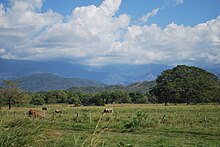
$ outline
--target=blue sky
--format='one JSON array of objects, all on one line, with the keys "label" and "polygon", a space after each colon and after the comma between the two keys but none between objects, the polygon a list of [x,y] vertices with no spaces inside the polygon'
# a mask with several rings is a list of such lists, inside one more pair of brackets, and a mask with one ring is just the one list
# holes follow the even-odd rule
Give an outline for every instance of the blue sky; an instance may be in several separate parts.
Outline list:
[{"label": "blue sky", "polygon": [[[179,4],[175,4],[174,5],[175,1],[163,0],[124,0],[121,4],[119,11],[116,13],[120,14],[125,13],[131,16],[135,20],[139,18],[144,14],[151,11],[155,8],[161,8],[161,12],[156,16],[149,20],[148,24],[155,23],[162,27],[164,27],[168,24],[172,22],[189,26],[193,26],[199,23],[201,23],[217,17],[220,13],[220,0],[186,0],[182,2],[184,3]],[[42,8],[42,11],[47,11],[48,9],[52,9],[57,12],[61,13],[63,15],[70,15],[73,8],[83,6],[94,5],[98,6],[102,4],[102,0],[67,0],[63,1],[59,0],[46,0]]]},{"label": "blue sky", "polygon": [[58,59],[76,63],[93,65],[114,64],[142,64],[153,63],[173,65],[179,64],[204,63],[208,63],[220,65],[220,0],[120,0],[67,0],[63,1],[59,0],[0,0],[0,58],[13,59],[36,60],[54,60]]}]

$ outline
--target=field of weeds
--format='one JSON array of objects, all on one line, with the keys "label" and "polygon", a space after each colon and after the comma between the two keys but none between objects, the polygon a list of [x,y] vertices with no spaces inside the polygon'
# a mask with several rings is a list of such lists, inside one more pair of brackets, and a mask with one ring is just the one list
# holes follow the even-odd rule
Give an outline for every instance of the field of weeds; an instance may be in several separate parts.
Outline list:
[{"label": "field of weeds", "polygon": [[[220,105],[171,105],[167,106],[161,105],[150,105],[121,104],[107,105],[104,107],[73,107],[66,104],[61,105],[50,105],[27,107],[7,109],[7,107],[0,109],[0,146],[6,147],[9,146],[76,146],[105,146],[110,147],[115,146],[120,147],[127,146],[142,147],[149,146],[220,146]],[[33,109],[37,110],[41,117],[34,118],[27,115],[29,109]],[[113,108],[113,113],[102,113],[105,108]],[[54,113],[58,108],[63,113]],[[48,110],[42,110],[42,107],[47,107]]]}]

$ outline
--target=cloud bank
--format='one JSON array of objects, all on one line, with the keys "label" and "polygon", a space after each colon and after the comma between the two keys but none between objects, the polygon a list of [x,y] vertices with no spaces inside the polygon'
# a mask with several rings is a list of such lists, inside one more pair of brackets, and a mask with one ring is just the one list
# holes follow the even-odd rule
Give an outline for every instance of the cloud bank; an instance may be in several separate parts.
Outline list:
[{"label": "cloud bank", "polygon": [[[169,24],[163,29],[156,24],[146,25],[147,20],[159,13],[159,8],[153,10],[139,19],[143,24],[134,24],[131,17],[127,14],[115,15],[121,6],[121,0],[105,0],[99,7],[94,5],[79,7],[73,9],[71,15],[64,16],[51,10],[43,13],[41,11],[43,4],[43,0],[10,0],[10,7],[6,7],[0,3],[0,58],[13,59],[44,60],[49,60],[59,58],[71,60],[83,64],[97,65],[122,63],[129,64],[161,63],[170,65],[194,62],[203,62],[220,64],[220,15],[215,19],[199,24],[193,27],[178,25],[174,23]],[[176,0],[174,4],[181,4],[184,0]]]}]

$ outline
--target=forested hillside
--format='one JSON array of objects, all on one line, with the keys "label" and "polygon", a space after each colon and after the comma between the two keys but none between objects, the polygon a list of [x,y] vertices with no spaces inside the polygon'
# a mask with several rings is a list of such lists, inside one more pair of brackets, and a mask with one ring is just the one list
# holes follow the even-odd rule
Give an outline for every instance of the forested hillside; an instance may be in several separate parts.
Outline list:
[{"label": "forested hillside", "polygon": [[74,78],[65,78],[47,73],[43,73],[39,74],[35,74],[25,77],[15,80],[15,83],[20,87],[26,91],[42,91],[57,90],[61,90],[68,89],[72,87],[103,87],[104,85],[104,84],[91,80],[86,79]]}]

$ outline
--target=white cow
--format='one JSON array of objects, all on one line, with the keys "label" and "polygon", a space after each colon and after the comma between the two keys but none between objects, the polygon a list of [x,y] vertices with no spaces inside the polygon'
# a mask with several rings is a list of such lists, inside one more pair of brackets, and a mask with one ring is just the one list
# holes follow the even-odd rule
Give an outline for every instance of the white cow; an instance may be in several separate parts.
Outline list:
[{"label": "white cow", "polygon": [[105,109],[104,109],[103,113],[113,113],[113,108],[107,108]]}]

